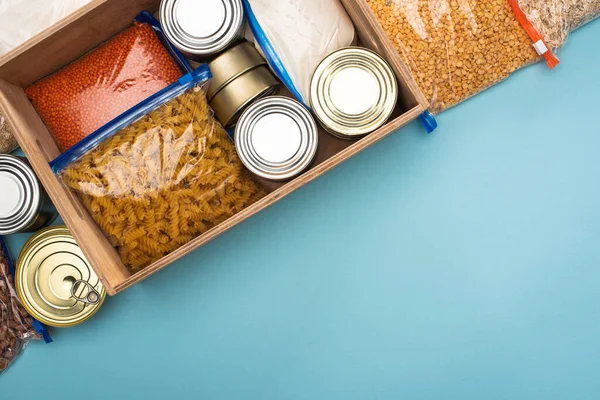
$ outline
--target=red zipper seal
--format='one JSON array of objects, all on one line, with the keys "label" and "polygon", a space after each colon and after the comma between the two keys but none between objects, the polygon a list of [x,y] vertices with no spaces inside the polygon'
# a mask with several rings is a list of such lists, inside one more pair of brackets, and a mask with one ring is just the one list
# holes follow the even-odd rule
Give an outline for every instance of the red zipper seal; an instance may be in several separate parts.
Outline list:
[{"label": "red zipper seal", "polygon": [[551,50],[539,32],[527,17],[520,7],[517,0],[510,0],[510,2],[517,19],[534,43],[533,46],[539,55],[544,57],[549,68],[552,69],[558,65],[560,61]]}]

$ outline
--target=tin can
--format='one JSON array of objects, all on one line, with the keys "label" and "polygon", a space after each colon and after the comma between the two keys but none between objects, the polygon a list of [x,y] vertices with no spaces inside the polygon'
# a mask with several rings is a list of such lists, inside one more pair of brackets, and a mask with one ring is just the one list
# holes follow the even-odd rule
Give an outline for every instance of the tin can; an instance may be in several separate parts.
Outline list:
[{"label": "tin can", "polygon": [[57,216],[56,211],[45,191],[37,179],[26,159],[10,155],[0,155],[0,188],[2,192],[0,199],[0,235],[5,235],[28,232],[33,232],[52,223]]},{"label": "tin can", "polygon": [[98,311],[106,296],[106,292],[98,277],[83,254],[69,230],[64,225],[45,229],[32,236],[24,246],[18,260],[15,274],[16,290],[24,306],[33,317],[44,324],[55,327],[69,327],[77,325],[89,319]]},{"label": "tin can", "polygon": [[315,160],[318,148],[318,126],[309,111],[300,103],[290,98],[279,96],[275,96],[262,99],[251,105],[242,115],[235,129],[235,143],[239,156],[243,163],[251,172],[259,177],[272,181],[283,182],[290,180],[300,175],[308,169]]},{"label": "tin can", "polygon": [[244,42],[226,51],[209,63],[209,67],[212,74],[212,78],[210,82],[210,86],[207,92],[207,97],[209,102],[227,85],[242,75],[252,70],[261,66],[267,66],[267,61],[263,58],[252,44],[248,42]]},{"label": "tin can", "polygon": [[344,139],[358,139],[376,130],[385,124],[392,114],[396,106],[398,95],[398,85],[394,72],[390,66],[382,57],[367,49],[356,47],[349,47],[335,52],[324,59],[316,70],[311,83],[311,106],[317,118],[321,124],[329,133]]},{"label": "tin can", "polygon": [[260,66],[245,73],[239,76],[221,89],[212,99],[209,103],[217,118],[224,127],[230,127],[234,125],[238,122],[240,116],[247,107],[258,99],[275,94],[280,86],[279,82],[272,74],[268,68],[264,66]]},{"label": "tin can", "polygon": [[241,0],[162,0],[160,5],[159,16],[165,34],[170,42],[189,58],[198,61],[203,61],[221,52],[242,37],[244,22],[244,14]]}]

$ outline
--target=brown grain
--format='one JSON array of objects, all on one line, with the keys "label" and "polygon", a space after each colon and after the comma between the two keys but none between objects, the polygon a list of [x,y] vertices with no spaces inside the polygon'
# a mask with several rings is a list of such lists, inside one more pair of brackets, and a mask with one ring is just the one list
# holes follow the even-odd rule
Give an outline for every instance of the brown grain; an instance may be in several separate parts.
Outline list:
[{"label": "brown grain", "polygon": [[26,89],[27,95],[46,124],[61,151],[65,151],[99,128],[135,105],[176,81],[183,74],[149,25],[136,23],[133,27],[129,28],[87,55],[54,74]]},{"label": "brown grain", "polygon": [[12,361],[19,355],[24,345],[31,340],[40,338],[32,327],[32,320],[21,304],[12,285],[13,280],[8,267],[8,259],[0,245],[0,373],[7,368]]},{"label": "brown grain", "polygon": [[556,49],[565,43],[570,32],[600,15],[600,0],[519,0],[520,7],[524,11],[528,18],[543,36],[549,46]]},{"label": "brown grain", "polygon": [[430,109],[434,114],[457,104],[501,81],[520,68],[539,59],[528,36],[517,20],[507,0],[489,0],[485,1],[463,0],[366,0],[397,50],[411,71],[415,80],[432,105]]},{"label": "brown grain", "polygon": [[11,152],[16,149],[18,145],[16,139],[14,138],[12,130],[4,116],[0,112],[0,154],[7,154]]}]

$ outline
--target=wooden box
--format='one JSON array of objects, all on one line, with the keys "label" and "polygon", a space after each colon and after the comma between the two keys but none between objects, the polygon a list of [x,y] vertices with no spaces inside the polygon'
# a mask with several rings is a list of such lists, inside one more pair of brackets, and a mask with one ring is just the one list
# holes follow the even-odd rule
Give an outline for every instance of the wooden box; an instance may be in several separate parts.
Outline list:
[{"label": "wooden box", "polygon": [[43,185],[105,286],[109,294],[113,295],[137,283],[274,203],[293,191],[306,184],[386,136],[394,132],[416,118],[427,109],[428,103],[412,79],[408,70],[395,51],[364,0],[342,0],[358,31],[361,45],[373,49],[388,60],[395,70],[400,85],[400,97],[393,118],[381,129],[357,142],[343,141],[321,131],[318,161],[311,170],[293,181],[277,187],[272,187],[269,195],[257,203],[140,272],[133,275],[126,269],[117,253],[91,218],[77,197],[62,186],[48,164],[60,154],[57,147],[44,124],[25,95],[23,89],[43,77],[60,69],[130,25],[137,14],[144,9],[155,13],[161,0],[94,0],[89,4],[6,55],[0,58],[0,108],[14,129],[17,139]]}]

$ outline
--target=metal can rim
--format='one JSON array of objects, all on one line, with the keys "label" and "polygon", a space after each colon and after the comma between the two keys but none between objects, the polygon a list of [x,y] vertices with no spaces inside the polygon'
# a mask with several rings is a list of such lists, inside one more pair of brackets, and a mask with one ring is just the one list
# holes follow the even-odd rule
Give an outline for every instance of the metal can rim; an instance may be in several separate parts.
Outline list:
[{"label": "metal can rim", "polygon": [[[398,101],[399,88],[396,76],[390,64],[382,57],[372,50],[360,47],[351,46],[333,52],[323,60],[316,69],[311,82],[311,105],[316,117],[324,129],[335,136],[346,139],[361,138],[378,129],[391,117]],[[362,114],[352,115],[345,115],[333,105],[331,100],[327,98],[332,78],[330,78],[348,66],[359,66],[373,75],[379,85],[381,101],[371,107]]]},{"label": "metal can rim", "polygon": [[226,8],[226,13],[223,21],[223,25],[228,24],[228,27],[221,36],[215,38],[211,36],[214,40],[199,40],[188,35],[178,25],[175,15],[175,6],[179,0],[162,0],[159,11],[159,17],[165,34],[171,43],[172,43],[180,50],[186,53],[201,57],[205,57],[219,53],[225,49],[239,37],[240,37],[244,26],[244,12],[241,0],[223,0],[223,4],[231,6]]},{"label": "metal can rim", "polygon": [[[58,322],[46,317],[33,307],[29,298],[26,294],[23,285],[25,263],[28,258],[29,253],[35,248],[36,244],[39,244],[48,237],[57,236],[66,237],[72,240],[74,244],[78,246],[73,236],[67,227],[63,225],[53,226],[41,230],[31,237],[25,244],[22,249],[17,262],[15,270],[15,289],[20,299],[23,306],[29,314],[42,323],[49,326],[61,328],[66,328],[78,325],[92,318],[99,310],[107,297],[107,293],[98,276],[96,275],[100,289],[100,297],[98,303],[93,305],[93,309],[87,314],[83,318],[75,319],[69,322]],[[91,272],[94,272],[86,258],[85,260]]]},{"label": "metal can rim", "polygon": [[[319,141],[317,124],[311,113],[300,103],[293,99],[283,96],[271,96],[260,100],[250,106],[242,115],[236,127],[234,137],[237,151],[242,163],[254,174],[265,179],[278,182],[288,181],[304,173],[314,161],[317,155]],[[252,131],[250,130],[262,116],[269,115],[264,112],[269,111],[269,107],[274,107],[273,111],[283,111],[287,107],[288,116],[299,126],[302,141],[297,154],[294,158],[280,164],[274,163],[261,162],[261,157],[257,154],[251,142]]]},{"label": "metal can rim", "polygon": [[20,212],[7,221],[0,221],[0,235],[8,235],[20,232],[32,224],[41,208],[42,194],[40,184],[35,174],[27,162],[20,157],[6,154],[0,154],[0,165],[6,165],[12,174],[21,178],[21,182],[24,184],[25,196],[31,198],[26,202],[22,202]]},{"label": "metal can rim", "polygon": [[223,126],[229,127],[235,124],[245,109],[257,100],[265,97],[274,94],[281,85],[266,66],[260,66],[239,76],[221,89],[212,99],[209,104],[216,114]]},{"label": "metal can rim", "polygon": [[[243,42],[231,48],[217,57],[209,63],[209,67],[213,75],[207,94],[208,103],[222,90],[235,80],[253,70],[263,66],[267,67],[267,61],[263,59],[253,45],[249,42]],[[224,69],[220,64],[226,62],[233,63],[232,57],[239,56],[242,60],[241,67],[233,66],[234,73],[228,73],[222,76],[219,70]]]}]

